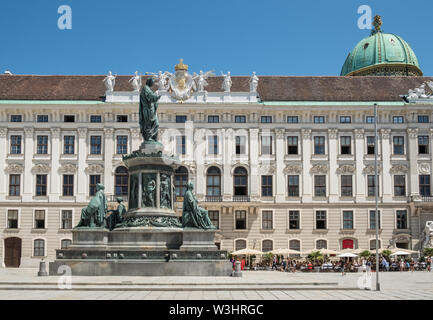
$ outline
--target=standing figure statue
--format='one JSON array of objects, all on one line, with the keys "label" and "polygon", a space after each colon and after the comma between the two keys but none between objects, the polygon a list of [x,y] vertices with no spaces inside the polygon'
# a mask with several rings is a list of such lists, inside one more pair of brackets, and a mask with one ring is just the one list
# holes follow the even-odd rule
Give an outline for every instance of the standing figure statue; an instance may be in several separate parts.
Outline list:
[{"label": "standing figure statue", "polygon": [[105,218],[108,206],[107,200],[104,191],[104,186],[99,183],[96,186],[96,192],[94,196],[90,201],[87,207],[82,209],[80,221],[77,227],[88,227],[92,228],[99,227],[104,227]]},{"label": "standing figure statue", "polygon": [[167,71],[163,73],[161,72],[163,71],[159,71],[157,75],[154,74],[154,75],[158,82],[158,90],[167,90],[168,88],[167,83],[167,79],[169,74]]},{"label": "standing figure statue", "polygon": [[109,210],[110,214],[106,217],[107,225],[107,226],[110,231],[114,229],[116,225],[123,222],[123,217],[126,212],[126,209],[123,203],[123,198],[121,197],[117,197],[116,199],[118,203],[118,206],[116,210]]},{"label": "standing figure statue", "polygon": [[184,228],[187,227],[202,229],[215,229],[215,227],[212,223],[208,215],[208,211],[198,206],[198,202],[193,192],[193,186],[192,182],[188,182],[184,196],[183,208],[182,219],[182,224]]},{"label": "standing figure statue", "polygon": [[257,77],[255,72],[254,71],[251,77],[249,82],[250,84],[250,92],[253,93],[257,92],[257,89],[259,78]]},{"label": "standing figure statue", "polygon": [[160,191],[160,207],[162,208],[166,208],[171,209],[172,205],[171,204],[171,185],[170,178],[169,176],[165,174],[161,174]]},{"label": "standing figure statue", "polygon": [[159,123],[157,113],[158,103],[157,103],[161,96],[154,93],[151,88],[154,83],[154,78],[148,78],[145,85],[142,89],[140,95],[139,113],[140,131],[143,137],[145,143],[148,142],[157,142]]},{"label": "standing figure statue", "polygon": [[156,184],[155,180],[151,180],[147,183],[143,183],[142,201],[142,205],[145,207],[156,207],[155,202],[155,192]]},{"label": "standing figure statue", "polygon": [[226,73],[228,74],[221,74],[224,76],[223,85],[222,83],[222,88],[224,91],[225,92],[230,92],[231,86],[232,86],[232,82],[230,74],[230,72]]},{"label": "standing figure statue", "polygon": [[195,73],[193,74],[193,78],[196,82],[197,86],[197,91],[201,92],[205,91],[205,87],[208,85],[207,78],[214,75],[212,70],[205,73],[201,70],[200,71],[198,75]]},{"label": "standing figure statue", "polygon": [[108,74],[106,77],[103,81],[105,85],[106,89],[106,91],[113,92],[115,84],[115,80],[116,76],[112,75],[112,73],[110,70]]},{"label": "standing figure statue", "polygon": [[142,84],[141,75],[138,75],[138,71],[136,71],[134,76],[128,81],[131,82],[133,89],[135,92],[139,92],[141,88]]}]

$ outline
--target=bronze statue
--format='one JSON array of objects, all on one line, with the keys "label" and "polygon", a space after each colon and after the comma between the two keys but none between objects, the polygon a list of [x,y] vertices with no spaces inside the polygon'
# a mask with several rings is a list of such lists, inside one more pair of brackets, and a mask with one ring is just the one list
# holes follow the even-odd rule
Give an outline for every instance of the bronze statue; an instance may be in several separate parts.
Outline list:
[{"label": "bronze statue", "polygon": [[106,197],[104,193],[104,185],[100,184],[95,185],[97,191],[94,196],[90,201],[87,207],[82,209],[80,221],[77,227],[88,227],[92,228],[99,227],[104,227],[105,221],[105,216],[107,211],[108,205]]},{"label": "bronze statue", "polygon": [[117,224],[119,224],[123,222],[123,217],[126,212],[126,209],[123,203],[123,198],[121,197],[117,197],[116,199],[119,205],[118,206],[116,210],[109,210],[110,214],[106,217],[107,225],[107,226],[110,231],[114,229],[115,228]]},{"label": "bronze statue", "polygon": [[145,85],[142,89],[140,95],[139,113],[140,131],[143,137],[145,143],[148,142],[157,142],[159,123],[157,113],[158,103],[157,103],[161,96],[157,95],[153,92],[151,88],[154,83],[154,78],[148,78]]},{"label": "bronze statue", "polygon": [[215,229],[215,227],[212,223],[208,215],[208,211],[198,206],[198,202],[193,192],[193,186],[192,182],[188,182],[186,187],[186,191],[184,197],[182,219],[182,224],[184,228],[187,227],[202,229]]}]

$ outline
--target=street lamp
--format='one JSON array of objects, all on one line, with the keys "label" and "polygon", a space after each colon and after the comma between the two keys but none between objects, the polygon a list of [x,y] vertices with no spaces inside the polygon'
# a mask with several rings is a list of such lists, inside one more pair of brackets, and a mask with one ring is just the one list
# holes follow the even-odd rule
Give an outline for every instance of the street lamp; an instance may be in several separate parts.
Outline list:
[{"label": "street lamp", "polygon": [[378,146],[377,120],[377,105],[375,102],[374,106],[375,134],[375,160],[374,164],[375,170],[375,180],[374,178],[375,184],[375,220],[376,240],[376,291],[380,291],[379,274],[379,227],[378,198],[378,168],[377,164]]}]

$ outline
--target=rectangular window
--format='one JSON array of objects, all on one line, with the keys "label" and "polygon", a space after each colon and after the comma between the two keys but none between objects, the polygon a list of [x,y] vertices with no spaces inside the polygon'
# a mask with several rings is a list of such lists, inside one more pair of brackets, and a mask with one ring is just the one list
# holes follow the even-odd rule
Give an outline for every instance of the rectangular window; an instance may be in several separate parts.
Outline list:
[{"label": "rectangular window", "polygon": [[47,175],[45,174],[41,175],[36,175],[36,196],[46,196],[47,194]]},{"label": "rectangular window", "polygon": [[242,210],[239,210],[235,211],[236,222],[235,222],[237,231],[238,230],[243,230],[247,229],[246,224],[246,211]]},{"label": "rectangular window", "polygon": [[287,138],[288,150],[288,154],[295,155],[299,154],[298,153],[298,137],[296,136],[288,136]]},{"label": "rectangular window", "polygon": [[117,143],[117,149],[116,147],[117,154],[127,154],[127,150],[128,136],[122,135],[120,135],[116,137]]},{"label": "rectangular window", "polygon": [[18,227],[18,210],[8,210],[8,221],[7,228],[10,229],[17,229]]},{"label": "rectangular window", "polygon": [[[368,196],[370,197],[374,197],[375,195],[375,175],[368,175],[367,180],[368,178]],[[379,194],[379,187],[378,189],[378,196]]]},{"label": "rectangular window", "polygon": [[394,175],[394,196],[406,196],[406,190],[405,179],[405,175]]},{"label": "rectangular window", "polygon": [[90,175],[89,178],[89,194],[90,196],[94,196],[96,193],[96,185],[101,182],[101,176],[99,175]]},{"label": "rectangular window", "polygon": [[353,196],[352,179],[352,175],[341,175],[341,195],[344,197],[351,197]]},{"label": "rectangular window", "polygon": [[48,136],[46,135],[38,135],[37,138],[37,154],[47,154],[48,152]]},{"label": "rectangular window", "polygon": [[74,153],[75,136],[64,136],[64,154],[74,154],[75,152]]},{"label": "rectangular window", "polygon": [[350,230],[354,229],[353,216],[353,211],[343,211],[343,229],[350,229]]},{"label": "rectangular window", "polygon": [[73,115],[64,115],[64,122],[75,122],[75,116]]},{"label": "rectangular window", "polygon": [[261,123],[272,123],[272,116],[261,116]]},{"label": "rectangular window", "polygon": [[[369,215],[370,213],[370,229],[376,229],[376,211],[374,210],[370,210]],[[379,209],[378,214],[378,229],[382,228],[381,227],[380,212],[380,210]]]},{"label": "rectangular window", "polygon": [[299,121],[298,116],[287,116],[287,123],[298,123]]},{"label": "rectangular window", "polygon": [[325,154],[325,137],[323,136],[315,136],[314,139],[314,154],[318,155],[321,154]]},{"label": "rectangular window", "polygon": [[273,185],[272,181],[273,176],[271,175],[262,175],[262,197],[272,197],[273,195]]},{"label": "rectangular window", "polygon": [[126,115],[117,115],[117,122],[128,122],[128,116]]},{"label": "rectangular window", "polygon": [[404,123],[404,117],[402,116],[393,116],[392,118],[392,122],[396,124]]},{"label": "rectangular window", "polygon": [[176,115],[176,123],[185,123],[187,120],[187,116],[185,115]]},{"label": "rectangular window", "polygon": [[376,154],[375,153],[375,137],[373,136],[367,136],[367,154],[372,155]]},{"label": "rectangular window", "polygon": [[272,137],[270,136],[262,136],[261,139],[261,154],[268,154],[268,155],[272,154]]},{"label": "rectangular window", "polygon": [[418,153],[421,154],[429,154],[429,136],[418,136]]},{"label": "rectangular window", "polygon": [[299,175],[289,175],[288,178],[288,196],[291,197],[299,197]]},{"label": "rectangular window", "polygon": [[219,116],[217,115],[209,115],[208,118],[208,123],[219,123]]},{"label": "rectangular window", "polygon": [[325,229],[327,228],[326,219],[326,211],[320,210],[321,211],[316,211],[316,229]]},{"label": "rectangular window", "polygon": [[185,155],[186,153],[186,136],[176,136],[176,154],[179,155]]},{"label": "rectangular window", "polygon": [[101,123],[102,121],[102,117],[99,115],[91,115],[90,118],[90,122],[93,123]]},{"label": "rectangular window", "polygon": [[317,197],[325,197],[326,195],[326,176],[324,175],[315,175],[314,178],[314,196]]},{"label": "rectangular window", "polygon": [[209,218],[214,226],[217,228],[215,229],[219,229],[219,211],[212,210],[214,211],[208,211]]},{"label": "rectangular window", "polygon": [[73,196],[74,182],[74,175],[63,175],[63,196]]},{"label": "rectangular window", "polygon": [[48,115],[37,115],[37,122],[48,122]]},{"label": "rectangular window", "polygon": [[101,154],[102,139],[101,136],[90,136],[90,153],[93,154]]},{"label": "rectangular window", "polygon": [[21,135],[12,135],[11,138],[10,153],[13,154],[21,154],[21,145],[22,139]]},{"label": "rectangular window", "polygon": [[236,153],[237,155],[241,155],[246,154],[246,137],[244,136],[237,136],[235,137],[236,149]]},{"label": "rectangular window", "polygon": [[235,116],[235,123],[246,123],[246,116],[242,115],[239,115]]},{"label": "rectangular window", "polygon": [[418,115],[418,123],[429,123],[429,116],[427,115]]},{"label": "rectangular window", "polygon": [[216,135],[212,136],[209,136],[208,139],[209,154],[217,155],[219,153],[218,146],[218,136]]},{"label": "rectangular window", "polygon": [[45,229],[45,210],[35,210],[35,215],[34,228],[39,229]]},{"label": "rectangular window", "polygon": [[375,117],[373,116],[367,116],[366,118],[366,122],[371,124],[374,123],[375,123]]},{"label": "rectangular window", "polygon": [[19,196],[20,194],[20,175],[18,174],[12,174],[10,175],[9,176],[9,196]]},{"label": "rectangular window", "polygon": [[265,230],[272,230],[273,228],[273,216],[272,211],[268,210],[263,210],[262,213],[262,229]]},{"label": "rectangular window", "polygon": [[403,155],[404,153],[404,136],[394,136],[393,139],[393,153],[396,155]]},{"label": "rectangular window", "polygon": [[340,123],[351,123],[351,116],[340,116]]},{"label": "rectangular window", "polygon": [[405,210],[397,210],[396,213],[396,220],[397,229],[407,229],[407,211]]},{"label": "rectangular window", "polygon": [[290,210],[289,213],[289,229],[300,229],[300,212],[296,210]]},{"label": "rectangular window", "polygon": [[22,115],[11,115],[11,122],[22,122]]},{"label": "rectangular window", "polygon": [[41,257],[45,256],[45,241],[42,239],[36,239],[38,240],[34,240],[34,257]]},{"label": "rectangular window", "polygon": [[431,195],[430,176],[431,175],[419,175],[419,191],[421,196],[429,196]]},{"label": "rectangular window", "polygon": [[349,136],[341,136],[340,138],[340,142],[341,154],[343,155],[347,155],[351,154],[351,137]]},{"label": "rectangular window", "polygon": [[62,210],[61,215],[61,229],[72,229],[72,210]]},{"label": "rectangular window", "polygon": [[325,117],[323,116],[314,116],[313,118],[313,122],[317,124],[324,123],[325,123]]}]

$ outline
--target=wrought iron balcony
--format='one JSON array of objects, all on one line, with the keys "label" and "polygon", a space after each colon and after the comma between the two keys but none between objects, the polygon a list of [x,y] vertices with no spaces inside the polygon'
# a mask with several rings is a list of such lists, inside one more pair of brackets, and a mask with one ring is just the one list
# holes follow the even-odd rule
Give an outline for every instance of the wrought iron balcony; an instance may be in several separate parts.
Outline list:
[{"label": "wrought iron balcony", "polygon": [[237,195],[233,196],[233,202],[250,202],[250,196],[242,195]]},{"label": "wrought iron balcony", "polygon": [[208,202],[221,202],[222,200],[222,196],[216,196],[206,195],[205,197],[205,201]]}]

